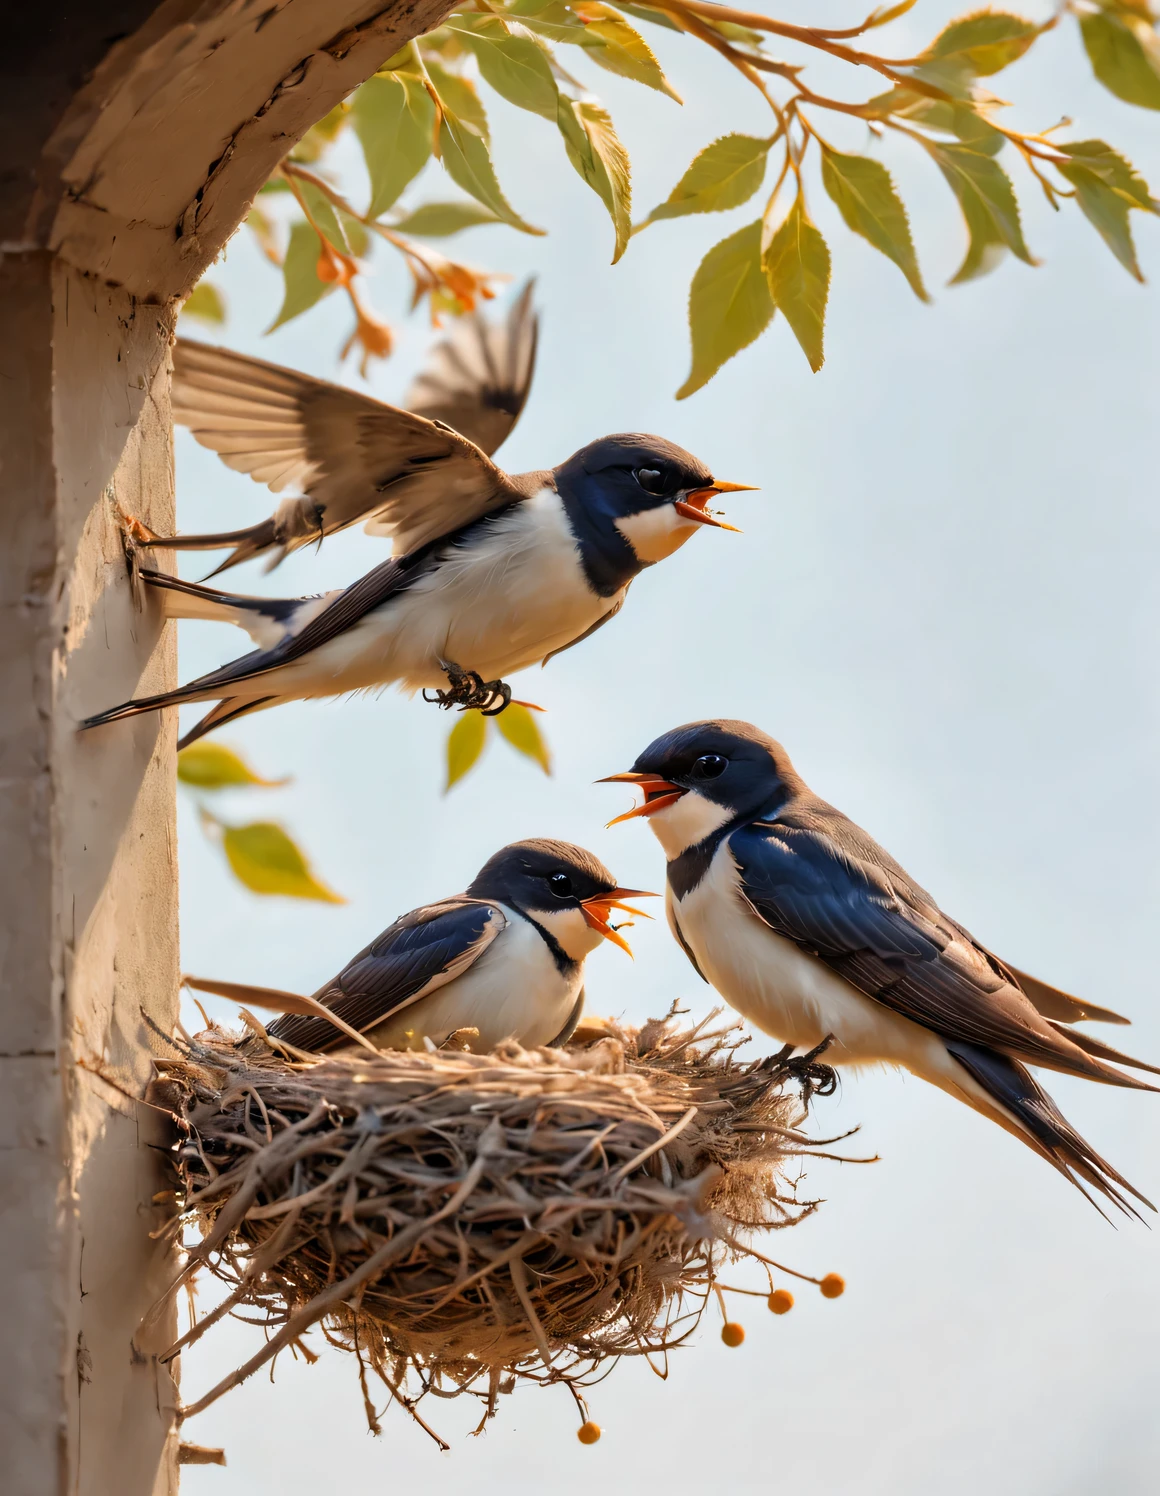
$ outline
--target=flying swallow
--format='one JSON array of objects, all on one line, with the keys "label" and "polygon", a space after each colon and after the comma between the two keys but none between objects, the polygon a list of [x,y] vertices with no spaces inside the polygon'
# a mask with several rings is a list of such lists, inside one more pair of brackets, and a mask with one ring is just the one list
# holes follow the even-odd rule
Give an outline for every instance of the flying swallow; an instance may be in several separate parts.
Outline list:
[{"label": "flying swallow", "polygon": [[704,526],[733,529],[707,508],[716,495],[749,487],[717,480],[699,459],[660,437],[633,434],[608,436],[583,448],[555,469],[512,476],[502,473],[479,448],[450,430],[428,423],[444,452],[438,474],[425,465],[414,480],[390,481],[379,496],[399,553],[345,589],[314,597],[277,599],[232,594],[145,570],[141,580],[163,594],[167,616],[232,622],[248,632],[258,648],[174,691],[124,702],[83,722],[86,729],[189,701],[219,703],[181,740],[184,747],[227,721],[292,700],[332,696],[395,684],[410,692],[432,689],[441,705],[503,711],[512,694],[502,676],[541,662],[588,637],[621,610],[632,580],[645,568],[668,557]]},{"label": "flying swallow", "polygon": [[949,916],[868,834],[807,788],[781,745],[749,723],[725,720],[691,723],[664,734],[641,753],[632,770],[609,778],[639,786],[645,802],[616,820],[646,816],[667,857],[666,905],[670,929],[700,975],[758,1029],[802,1049],[830,1040],[825,1060],[839,1065],[882,1062],[900,1065],[985,1115],[1026,1143],[1081,1189],[1085,1183],[1125,1212],[1136,1214],[1126,1194],[1151,1204],[1079,1136],[1026,1068],[1028,1064],[1123,1087],[1157,1089],[1115,1067],[1119,1064],[1160,1074],[1159,1068],[1129,1057],[1070,1025],[1088,1018],[1123,1024],[1129,1020],[1053,988],[999,959]]},{"label": "flying swallow", "polygon": [[632,953],[611,920],[614,909],[643,917],[624,900],[653,895],[617,886],[614,876],[590,852],[562,841],[535,839],[509,844],[490,858],[464,893],[403,914],[310,998],[244,984],[185,978],[188,986],[284,1013],[267,1028],[271,1037],[307,1051],[324,1052],[364,1040],[379,1049],[423,1049],[428,1041],[438,1047],[451,1038],[482,1054],[513,1037],[526,1047],[564,1045],[582,1016],[585,958],[605,939]]},{"label": "flying swallow", "polygon": [[493,323],[478,311],[456,319],[397,408],[352,390],[225,349],[182,338],[173,350],[173,419],[232,468],[279,492],[290,486],[302,495],[285,499],[268,519],[243,530],[166,538],[146,531],[138,539],[139,546],[202,550],[232,547],[231,554],[211,575],[259,555],[268,555],[270,570],[289,553],[364,520],[374,535],[395,535],[406,549],[423,542],[413,529],[417,520],[425,539],[437,535],[444,513],[458,514],[458,499],[485,501],[486,471],[478,456],[490,457],[510,435],[527,401],[534,369],[538,327],[529,281],[505,322]]}]

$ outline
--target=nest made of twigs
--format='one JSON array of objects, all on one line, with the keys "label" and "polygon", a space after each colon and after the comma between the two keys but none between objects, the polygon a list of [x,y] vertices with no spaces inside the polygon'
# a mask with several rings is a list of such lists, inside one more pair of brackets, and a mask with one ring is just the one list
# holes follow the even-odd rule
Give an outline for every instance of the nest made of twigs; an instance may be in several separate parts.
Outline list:
[{"label": "nest made of twigs", "polygon": [[197,1413],[319,1323],[328,1340],[356,1352],[368,1415],[376,1426],[365,1374],[369,1367],[412,1412],[417,1394],[473,1392],[486,1401],[485,1420],[515,1378],[567,1382],[572,1392],[620,1355],[662,1356],[695,1326],[724,1260],[760,1256],[751,1237],[796,1222],[815,1208],[786,1181],[786,1164],[814,1144],[801,1133],[811,1093],[833,1089],[833,1073],[813,1055],[741,1062],[736,1024],[716,1031],[680,1026],[673,1016],[636,1030],[618,1029],[580,1048],[525,1050],[511,1042],[488,1056],[457,1052],[348,1052],[306,1063],[256,1035],[242,1039],[213,1027],[160,1067],[149,1098],[176,1114],[182,1135],[174,1153],[179,1185],[174,1231],[194,1228],[183,1280],[203,1266],[228,1285],[227,1298],[170,1348],[173,1356],[227,1313],[241,1311],[266,1327],[266,1342],[258,1353],[184,1412]]}]

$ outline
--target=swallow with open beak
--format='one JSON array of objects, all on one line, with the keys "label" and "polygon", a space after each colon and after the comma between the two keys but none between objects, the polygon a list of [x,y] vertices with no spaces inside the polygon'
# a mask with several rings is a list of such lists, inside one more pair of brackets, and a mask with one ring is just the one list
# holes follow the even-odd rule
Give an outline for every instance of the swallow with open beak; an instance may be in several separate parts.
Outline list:
[{"label": "swallow with open beak", "polygon": [[510,1037],[527,1047],[565,1044],[584,1010],[584,959],[605,939],[632,955],[628,943],[611,922],[614,910],[649,918],[624,901],[654,895],[618,886],[612,874],[587,850],[561,841],[535,839],[509,844],[491,857],[464,893],[411,911],[395,921],[311,997],[237,983],[185,978],[188,986],[256,1006],[280,1010],[283,1015],[268,1026],[270,1036],[304,1051],[323,1052],[359,1043],[381,1049],[423,1049],[428,1041],[439,1047],[450,1039],[482,1054]]},{"label": "swallow with open beak", "polygon": [[699,974],[752,1024],[781,1041],[807,1050],[829,1038],[826,1061],[840,1065],[882,1062],[902,1066],[993,1120],[1033,1149],[1082,1190],[1085,1184],[1124,1212],[1136,1213],[1128,1197],[1151,1204],[1077,1133],[1025,1067],[1036,1066],[1118,1086],[1156,1090],[1117,1066],[1160,1073],[1073,1026],[1083,1020],[1128,1023],[1118,1014],[1070,996],[1002,961],[948,915],[868,834],[812,792],[796,772],[783,747],[756,727],[740,721],[702,721],[666,732],[640,754],[632,770],[608,777],[641,789],[644,802],[615,820],[646,817],[667,857],[666,907],[671,930]]},{"label": "swallow with open beak", "polygon": [[124,702],[85,721],[86,729],[188,702],[217,702],[181,741],[184,747],[229,720],[288,701],[398,685],[407,692],[432,691],[440,705],[500,712],[512,698],[503,676],[541,662],[585,639],[621,610],[633,579],[644,569],[668,557],[702,528],[734,529],[708,507],[718,495],[750,487],[719,480],[694,456],[660,437],[634,434],[608,436],[585,447],[555,469],[509,477],[470,441],[442,423],[383,407],[390,415],[353,421],[342,448],[345,465],[374,496],[380,532],[393,534],[397,554],[345,589],[314,597],[275,599],[227,593],[146,570],[141,579],[162,597],[167,616],[232,622],[248,632],[258,648],[176,690]]}]

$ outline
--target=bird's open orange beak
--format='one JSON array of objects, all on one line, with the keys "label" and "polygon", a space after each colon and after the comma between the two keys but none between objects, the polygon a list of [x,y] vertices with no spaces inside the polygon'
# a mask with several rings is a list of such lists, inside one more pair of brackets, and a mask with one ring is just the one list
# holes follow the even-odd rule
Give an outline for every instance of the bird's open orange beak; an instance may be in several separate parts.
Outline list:
[{"label": "bird's open orange beak", "polygon": [[709,513],[706,506],[710,500],[722,493],[753,490],[755,486],[714,480],[711,485],[689,492],[684,500],[679,500],[674,503],[674,510],[687,519],[740,533],[738,528]]},{"label": "bird's open orange beak", "polygon": [[640,788],[645,796],[643,803],[605,823],[607,829],[614,825],[632,818],[652,815],[673,804],[686,793],[685,789],[668,781],[656,774],[626,771],[603,778],[595,782],[625,782]]},{"label": "bird's open orange beak", "polygon": [[632,957],[633,953],[627,942],[609,922],[609,917],[613,909],[621,909],[632,915],[651,919],[651,916],[622,901],[628,898],[653,897],[659,896],[651,892],[617,887],[609,892],[597,895],[581,902],[581,909],[584,919],[591,928],[597,931],[606,939],[617,945]]}]

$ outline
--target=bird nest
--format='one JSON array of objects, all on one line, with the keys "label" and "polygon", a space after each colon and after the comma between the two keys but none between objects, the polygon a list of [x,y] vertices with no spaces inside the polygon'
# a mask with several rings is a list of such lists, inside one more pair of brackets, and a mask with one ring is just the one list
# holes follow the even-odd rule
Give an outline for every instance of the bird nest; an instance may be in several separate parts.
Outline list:
[{"label": "bird nest", "polygon": [[834,1073],[814,1055],[741,1061],[737,1028],[687,1027],[673,1015],[635,1030],[609,1026],[606,1036],[562,1050],[525,1050],[510,1042],[487,1056],[446,1050],[307,1057],[267,1039],[257,1022],[244,1038],[212,1027],[159,1065],[148,1099],[177,1117],[178,1212],[170,1228],[185,1239],[189,1257],[177,1285],[206,1269],[226,1285],[225,1298],[168,1350],[171,1358],[229,1312],[263,1325],[266,1342],[256,1354],[184,1411],[199,1412],[287,1347],[314,1356],[300,1338],[312,1326],[357,1358],[367,1416],[378,1431],[368,1376],[374,1373],[415,1417],[421,1396],[473,1393],[485,1403],[481,1427],[515,1379],[566,1383],[583,1409],[580,1389],[623,1355],[662,1358],[695,1327],[726,1261],[750,1258],[769,1264],[752,1240],[814,1211],[787,1176],[792,1161],[835,1140],[809,1140],[801,1133],[812,1094],[833,1089]]}]

